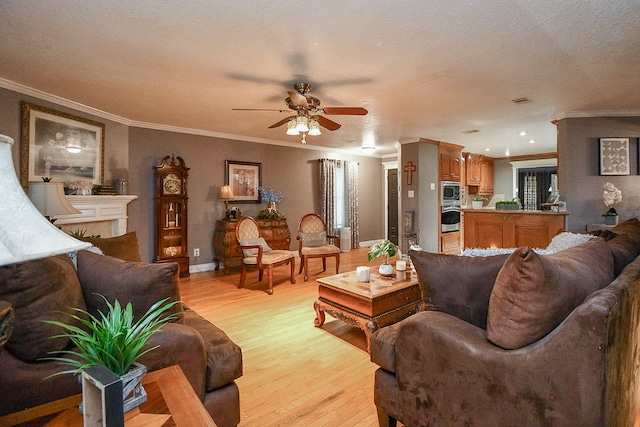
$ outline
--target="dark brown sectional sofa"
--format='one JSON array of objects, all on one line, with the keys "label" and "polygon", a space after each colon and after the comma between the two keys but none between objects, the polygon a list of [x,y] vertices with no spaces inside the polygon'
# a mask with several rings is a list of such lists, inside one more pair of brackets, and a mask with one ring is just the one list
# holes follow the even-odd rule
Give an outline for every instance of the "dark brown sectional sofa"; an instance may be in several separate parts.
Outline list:
[{"label": "dark brown sectional sofa", "polygon": [[[77,272],[70,257],[63,255],[0,267],[0,299],[11,303],[15,311],[15,321],[12,334],[0,354],[0,423],[2,416],[82,392],[76,376],[62,375],[46,379],[49,375],[67,368],[54,361],[41,361],[50,351],[65,348],[70,344],[68,340],[49,338],[61,331],[54,326],[44,323],[43,319],[52,319],[68,322],[70,318],[55,313],[56,309],[69,312],[70,307],[82,308],[97,316],[97,310],[105,311],[104,302],[95,293],[103,294],[112,301],[115,297],[123,304],[131,302],[136,316],[144,313],[154,302],[168,297],[172,300],[179,300],[178,263],[152,264],[126,261],[82,250],[77,255]],[[151,371],[178,364],[218,426],[223,427],[235,426],[240,422],[239,391],[234,380],[242,375],[242,350],[219,328],[186,307],[178,305],[178,320],[165,325],[152,339],[148,345],[160,347],[146,355],[139,361]]]},{"label": "dark brown sectional sofa", "polygon": [[377,364],[374,395],[381,426],[395,425],[397,419],[408,427],[455,426],[633,426],[640,407],[640,234],[640,221],[631,218],[600,237],[566,250],[547,255],[538,255],[528,248],[519,248],[512,254],[475,258],[414,251],[411,255],[418,274],[426,310],[374,333],[371,340],[371,360]]}]

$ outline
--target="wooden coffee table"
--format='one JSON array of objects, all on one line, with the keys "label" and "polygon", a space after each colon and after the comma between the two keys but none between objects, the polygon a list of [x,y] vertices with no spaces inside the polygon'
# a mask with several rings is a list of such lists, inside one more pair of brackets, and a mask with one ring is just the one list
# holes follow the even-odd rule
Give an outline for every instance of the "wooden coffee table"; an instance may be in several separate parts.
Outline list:
[{"label": "wooden coffee table", "polygon": [[368,350],[371,334],[379,328],[395,323],[419,311],[422,306],[421,293],[416,275],[411,275],[407,271],[407,279],[403,281],[395,279],[383,279],[376,273],[371,272],[370,283],[357,282],[355,271],[317,279],[319,296],[314,306],[316,312],[315,327],[321,327],[325,321],[325,312],[337,319],[358,327],[364,331]]},{"label": "wooden coffee table", "polygon": [[[147,402],[125,414],[125,427],[182,426],[186,427],[199,426],[216,427],[215,423],[196,394],[179,366],[176,365],[149,373],[144,376],[142,383],[147,393]],[[82,400],[82,394],[73,396],[5,416],[0,418],[0,426],[32,426],[63,427],[83,426],[83,417],[79,411],[78,406]]]}]

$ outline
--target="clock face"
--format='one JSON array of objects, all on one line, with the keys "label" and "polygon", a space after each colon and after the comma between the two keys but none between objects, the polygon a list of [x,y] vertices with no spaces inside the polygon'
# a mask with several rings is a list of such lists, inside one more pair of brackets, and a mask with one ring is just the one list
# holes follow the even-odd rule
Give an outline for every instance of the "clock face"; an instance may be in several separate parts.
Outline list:
[{"label": "clock face", "polygon": [[172,257],[177,255],[177,249],[174,247],[170,246],[165,249],[165,254]]},{"label": "clock face", "polygon": [[164,194],[179,194],[181,191],[181,180],[176,174],[170,173],[164,178],[163,183]]}]

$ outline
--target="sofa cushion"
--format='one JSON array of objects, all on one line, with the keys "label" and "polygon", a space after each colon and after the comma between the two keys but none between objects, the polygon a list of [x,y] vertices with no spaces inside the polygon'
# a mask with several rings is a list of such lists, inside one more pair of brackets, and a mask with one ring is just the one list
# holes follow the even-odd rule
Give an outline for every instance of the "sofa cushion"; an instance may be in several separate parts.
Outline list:
[{"label": "sofa cushion", "polygon": [[92,243],[95,246],[101,249],[104,254],[126,261],[138,262],[142,262],[136,232],[134,231],[123,235],[109,238],[91,237],[81,237],[80,240]]},{"label": "sofa cushion", "polygon": [[[131,301],[135,318],[139,318],[157,301],[167,298],[171,301],[180,301],[178,282],[178,273],[179,267],[177,263],[148,263],[128,262],[105,255],[100,255],[87,251],[78,251],[78,274],[88,311],[95,316],[101,310],[104,314],[108,309],[104,301],[99,295],[103,295],[112,303],[117,297],[123,306]],[[179,314],[175,321],[180,321],[182,317],[182,304],[177,304],[164,315]],[[122,295],[127,295],[129,300],[122,301]]]},{"label": "sofa cushion", "polygon": [[568,314],[593,292],[606,286],[613,280],[613,257],[607,244],[601,237],[556,253],[547,255],[538,255],[529,247],[518,248],[504,264],[498,275],[490,297],[487,330],[487,338],[495,344],[506,349],[516,349],[535,342],[550,332],[565,319]]},{"label": "sofa cushion", "polygon": [[43,322],[46,320],[53,320],[68,324],[80,325],[62,312],[70,313],[72,308],[87,309],[73,263],[69,257],[64,254],[37,260],[0,267],[0,299],[10,302],[14,308],[15,316],[12,335],[4,348],[25,362],[33,362],[40,358],[47,357],[49,352],[64,349],[70,342],[68,338],[50,338],[65,332],[63,328]]},{"label": "sofa cushion", "polygon": [[428,306],[450,314],[484,329],[486,325],[489,299],[497,275],[510,254],[482,257],[468,257],[411,250],[410,253],[413,264],[417,272],[423,300]]}]

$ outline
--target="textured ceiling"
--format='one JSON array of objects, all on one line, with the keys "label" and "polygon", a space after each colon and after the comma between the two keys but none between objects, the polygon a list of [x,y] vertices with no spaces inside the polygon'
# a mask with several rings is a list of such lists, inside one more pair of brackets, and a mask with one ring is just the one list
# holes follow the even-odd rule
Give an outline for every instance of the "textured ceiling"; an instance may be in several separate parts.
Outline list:
[{"label": "textured ceiling", "polygon": [[[231,110],[235,108],[286,109],[284,99],[294,83],[302,81],[312,84],[312,93],[326,106],[362,106],[369,110],[368,116],[327,116],[343,126],[307,139],[309,144],[350,149],[372,141],[380,154],[395,152],[394,144],[421,137],[461,144],[474,153],[490,148],[489,155],[502,157],[507,149],[513,155],[555,151],[556,131],[551,118],[564,112],[609,110],[628,114],[640,111],[640,2],[633,0],[508,0],[474,1],[428,0],[272,1],[150,0],[110,1],[84,0],[0,0],[0,78],[4,86],[16,83],[120,117],[128,122],[182,128],[300,145],[300,137],[284,135],[285,128],[267,129],[288,114],[276,112]],[[515,105],[511,100],[524,97],[530,101]]]}]

